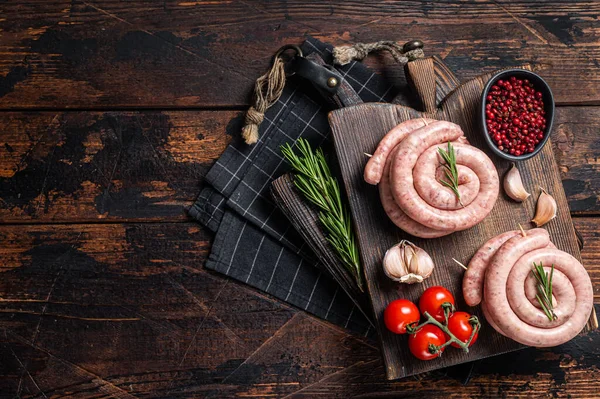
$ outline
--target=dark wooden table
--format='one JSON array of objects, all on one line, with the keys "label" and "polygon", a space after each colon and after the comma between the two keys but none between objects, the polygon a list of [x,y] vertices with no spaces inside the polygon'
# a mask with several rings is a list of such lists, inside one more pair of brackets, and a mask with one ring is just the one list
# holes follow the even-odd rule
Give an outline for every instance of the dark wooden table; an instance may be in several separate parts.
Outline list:
[{"label": "dark wooden table", "polygon": [[[600,332],[591,333],[560,347],[542,350],[531,349],[392,383],[385,380],[377,344],[322,321],[248,287],[202,269],[213,236],[186,216],[184,209],[194,200],[206,172],[239,130],[254,79],[264,72],[272,52],[285,43],[299,44],[307,34],[335,44],[392,39],[423,39],[428,54],[439,54],[462,79],[501,67],[529,63],[551,84],[559,106],[552,140],[576,227],[586,240],[583,256],[600,298],[600,159],[600,3],[552,1],[375,2],[371,5],[356,1],[202,1],[32,0],[0,2],[0,397],[282,397],[466,397],[596,397],[600,395]],[[387,63],[386,77],[402,82],[402,70],[377,57],[372,63]]]}]

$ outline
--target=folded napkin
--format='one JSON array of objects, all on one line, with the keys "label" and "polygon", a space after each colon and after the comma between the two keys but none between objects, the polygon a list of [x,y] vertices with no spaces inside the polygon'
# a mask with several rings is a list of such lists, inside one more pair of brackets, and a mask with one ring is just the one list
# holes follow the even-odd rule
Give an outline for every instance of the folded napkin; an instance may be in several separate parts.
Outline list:
[{"label": "folded napkin", "polygon": [[[280,146],[286,143],[293,143],[300,137],[307,139],[314,146],[329,146],[330,131],[327,119],[328,106],[305,79],[289,78],[281,98],[267,112],[259,130],[260,138],[256,144],[249,146],[239,140],[228,147],[206,176],[205,185],[195,203],[189,210],[189,215],[217,234],[205,267],[211,269],[257,288],[319,317],[361,334],[368,335],[374,330],[366,318],[344,292],[319,265],[318,259],[275,205],[269,193],[271,181],[290,170],[280,151]],[[360,63],[354,62],[336,69],[365,102],[391,102],[397,91],[381,77]],[[331,47],[309,37],[301,47],[305,55],[316,53],[329,63],[331,59]]]}]

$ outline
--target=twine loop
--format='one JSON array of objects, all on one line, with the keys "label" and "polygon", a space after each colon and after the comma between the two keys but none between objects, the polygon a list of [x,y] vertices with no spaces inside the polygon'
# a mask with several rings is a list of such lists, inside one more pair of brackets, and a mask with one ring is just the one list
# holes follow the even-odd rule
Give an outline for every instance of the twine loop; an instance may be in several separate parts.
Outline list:
[{"label": "twine loop", "polygon": [[406,51],[404,50],[404,46],[394,41],[378,41],[380,42],[368,43],[359,43],[349,46],[343,46],[335,47],[333,50],[334,63],[341,65],[345,65],[355,60],[362,60],[367,57],[370,53],[377,51],[388,51],[399,64],[404,65],[410,61],[425,57],[422,48],[417,48]]},{"label": "twine loop", "polygon": [[275,58],[270,70],[256,80],[254,94],[254,105],[247,111],[245,119],[245,125],[242,130],[242,136],[247,144],[255,144],[258,140],[258,128],[264,118],[264,114],[269,107],[279,99],[283,91],[285,84],[285,63],[279,54]]}]

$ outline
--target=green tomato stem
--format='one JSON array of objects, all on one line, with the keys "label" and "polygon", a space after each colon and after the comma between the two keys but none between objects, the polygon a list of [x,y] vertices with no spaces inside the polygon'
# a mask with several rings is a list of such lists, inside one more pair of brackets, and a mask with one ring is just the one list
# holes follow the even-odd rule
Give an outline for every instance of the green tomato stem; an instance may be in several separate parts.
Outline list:
[{"label": "green tomato stem", "polygon": [[464,342],[458,339],[449,329],[447,325],[448,316],[446,316],[446,307],[445,310],[446,321],[444,325],[438,321],[427,312],[423,314],[427,319],[425,322],[414,327],[410,325],[407,327],[407,331],[411,334],[417,333],[422,327],[428,324],[433,324],[439,328],[451,338],[442,345],[435,345],[431,344],[429,347],[429,351],[433,354],[437,353],[453,343],[456,343],[466,353],[468,353],[470,344],[475,336],[479,331],[481,327],[481,323],[476,316],[471,316],[468,323],[472,324],[473,330],[468,340]]},{"label": "green tomato stem", "polygon": [[455,309],[454,305],[450,302],[444,302],[441,306],[444,312],[445,323],[447,326],[449,316],[455,311]]}]

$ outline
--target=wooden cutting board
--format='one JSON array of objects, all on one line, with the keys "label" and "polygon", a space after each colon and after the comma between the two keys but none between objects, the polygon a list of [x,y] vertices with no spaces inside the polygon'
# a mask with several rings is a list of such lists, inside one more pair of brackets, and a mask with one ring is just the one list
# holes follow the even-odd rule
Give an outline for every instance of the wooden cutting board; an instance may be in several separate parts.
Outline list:
[{"label": "wooden cutting board", "polygon": [[[463,270],[453,262],[452,257],[466,265],[475,252],[486,240],[505,231],[517,229],[519,223],[525,228],[534,227],[531,223],[540,186],[548,190],[556,199],[559,209],[557,217],[545,226],[556,246],[581,260],[578,243],[550,141],[537,156],[518,164],[525,186],[533,195],[522,204],[510,200],[502,190],[494,208],[484,221],[471,229],[436,239],[419,239],[406,234],[389,220],[381,205],[377,187],[363,182],[363,170],[367,160],[365,153],[373,153],[379,141],[391,128],[406,120],[424,116],[459,124],[472,145],[484,150],[496,165],[501,179],[510,166],[509,162],[495,156],[487,147],[478,124],[478,114],[483,87],[493,73],[485,74],[456,86],[457,80],[450,70],[438,59],[429,58],[410,62],[405,68],[405,73],[424,111],[420,112],[412,108],[395,104],[367,103],[332,111],[329,115],[336,150],[360,248],[362,262],[375,317],[388,379],[395,379],[460,363],[467,362],[518,349],[521,345],[499,334],[487,324],[479,308],[468,308],[462,297],[462,282]],[[454,348],[448,348],[441,358],[430,361],[421,361],[411,356],[407,344],[407,336],[390,333],[383,324],[383,310],[393,299],[404,298],[417,301],[423,290],[432,285],[442,285],[451,290],[457,299],[458,308],[476,314],[484,321],[478,341],[468,354]],[[436,266],[432,276],[422,284],[402,285],[393,282],[384,275],[381,264],[385,251],[403,239],[408,239],[426,250],[432,257]],[[597,328],[596,314],[592,313],[585,331]]]}]

